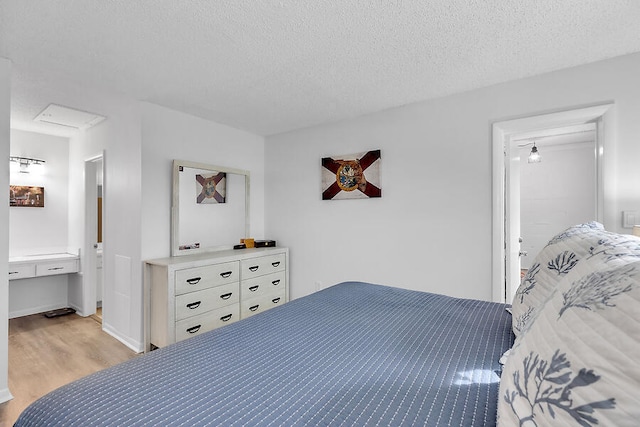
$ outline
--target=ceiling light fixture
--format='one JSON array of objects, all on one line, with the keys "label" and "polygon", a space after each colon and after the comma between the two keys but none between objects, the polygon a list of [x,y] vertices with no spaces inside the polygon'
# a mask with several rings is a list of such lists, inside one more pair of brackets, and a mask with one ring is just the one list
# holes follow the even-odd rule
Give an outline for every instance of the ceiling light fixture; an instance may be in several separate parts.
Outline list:
[{"label": "ceiling light fixture", "polygon": [[537,163],[541,162],[542,158],[538,151],[538,150],[534,142],[530,153],[528,157],[528,163]]},{"label": "ceiling light fixture", "polygon": [[10,156],[10,172],[27,173],[33,172],[36,173],[41,173],[44,168],[45,161],[40,159],[29,158],[17,156]]}]

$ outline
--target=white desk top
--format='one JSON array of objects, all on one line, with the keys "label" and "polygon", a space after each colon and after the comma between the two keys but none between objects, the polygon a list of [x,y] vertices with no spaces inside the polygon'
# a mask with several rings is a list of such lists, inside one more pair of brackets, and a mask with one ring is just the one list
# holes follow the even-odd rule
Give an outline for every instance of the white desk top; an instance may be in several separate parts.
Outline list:
[{"label": "white desk top", "polygon": [[51,254],[41,254],[35,255],[19,256],[9,257],[9,263],[16,263],[46,261],[68,260],[79,259],[79,255],[67,253],[55,253]]}]

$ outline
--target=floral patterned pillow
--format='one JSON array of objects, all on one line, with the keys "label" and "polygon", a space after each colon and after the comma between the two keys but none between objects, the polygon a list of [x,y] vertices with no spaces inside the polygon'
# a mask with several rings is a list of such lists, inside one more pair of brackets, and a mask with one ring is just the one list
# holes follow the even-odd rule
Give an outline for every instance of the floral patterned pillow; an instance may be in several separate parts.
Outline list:
[{"label": "floral patterned pillow", "polygon": [[524,278],[514,298],[512,309],[514,334],[517,336],[528,327],[536,316],[536,311],[540,309],[556,288],[564,281],[569,281],[598,270],[607,268],[624,263],[640,260],[640,239],[634,236],[609,232],[596,222],[571,227],[552,239],[534,260],[532,267]]},{"label": "floral patterned pillow", "polygon": [[501,377],[498,408],[498,426],[625,426],[638,425],[640,418],[640,364],[637,359],[640,354],[640,261],[629,262],[630,258],[618,258],[610,251],[616,265],[562,282],[537,314],[535,322],[518,338],[504,367]]},{"label": "floral patterned pillow", "polygon": [[570,227],[554,237],[549,242],[534,259],[532,264],[517,290],[512,302],[513,332],[517,336],[524,330],[535,317],[535,311],[541,307],[554,290],[560,281],[564,279],[578,263],[588,255],[590,250],[602,237],[606,233],[601,223],[591,222]]}]

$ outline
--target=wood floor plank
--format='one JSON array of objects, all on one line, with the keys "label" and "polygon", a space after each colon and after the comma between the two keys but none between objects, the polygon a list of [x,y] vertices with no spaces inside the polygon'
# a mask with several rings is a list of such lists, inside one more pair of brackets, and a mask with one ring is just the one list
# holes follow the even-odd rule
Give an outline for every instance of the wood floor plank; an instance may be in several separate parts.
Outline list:
[{"label": "wood floor plank", "polygon": [[9,388],[15,399],[0,405],[0,427],[10,427],[28,405],[50,391],[77,379],[135,357],[136,353],[109,335],[102,331],[101,325],[95,318],[79,316],[75,314],[54,318],[47,318],[40,314],[9,319]]}]

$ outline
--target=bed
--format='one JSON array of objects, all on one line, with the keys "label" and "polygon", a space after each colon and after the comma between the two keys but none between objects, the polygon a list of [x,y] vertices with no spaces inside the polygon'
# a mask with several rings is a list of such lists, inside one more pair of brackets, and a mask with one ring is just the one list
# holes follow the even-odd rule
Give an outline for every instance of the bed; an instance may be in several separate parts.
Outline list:
[{"label": "bed", "polygon": [[510,305],[458,298],[360,282],[345,282],[230,325],[178,343],[89,376],[54,391],[30,405],[17,420],[16,426],[136,426],[140,425],[291,426],[414,426],[637,426],[640,415],[640,237],[607,232],[601,224],[594,222],[573,226],[554,236],[535,258]]},{"label": "bed", "polygon": [[[345,282],[239,322],[152,352],[62,387],[41,398],[25,410],[16,422],[15,426],[40,426],[225,425],[389,425],[480,426],[495,425],[501,365],[498,358],[514,343],[510,315],[503,304],[457,298],[359,282]],[[270,322],[287,326],[272,333]]]}]

